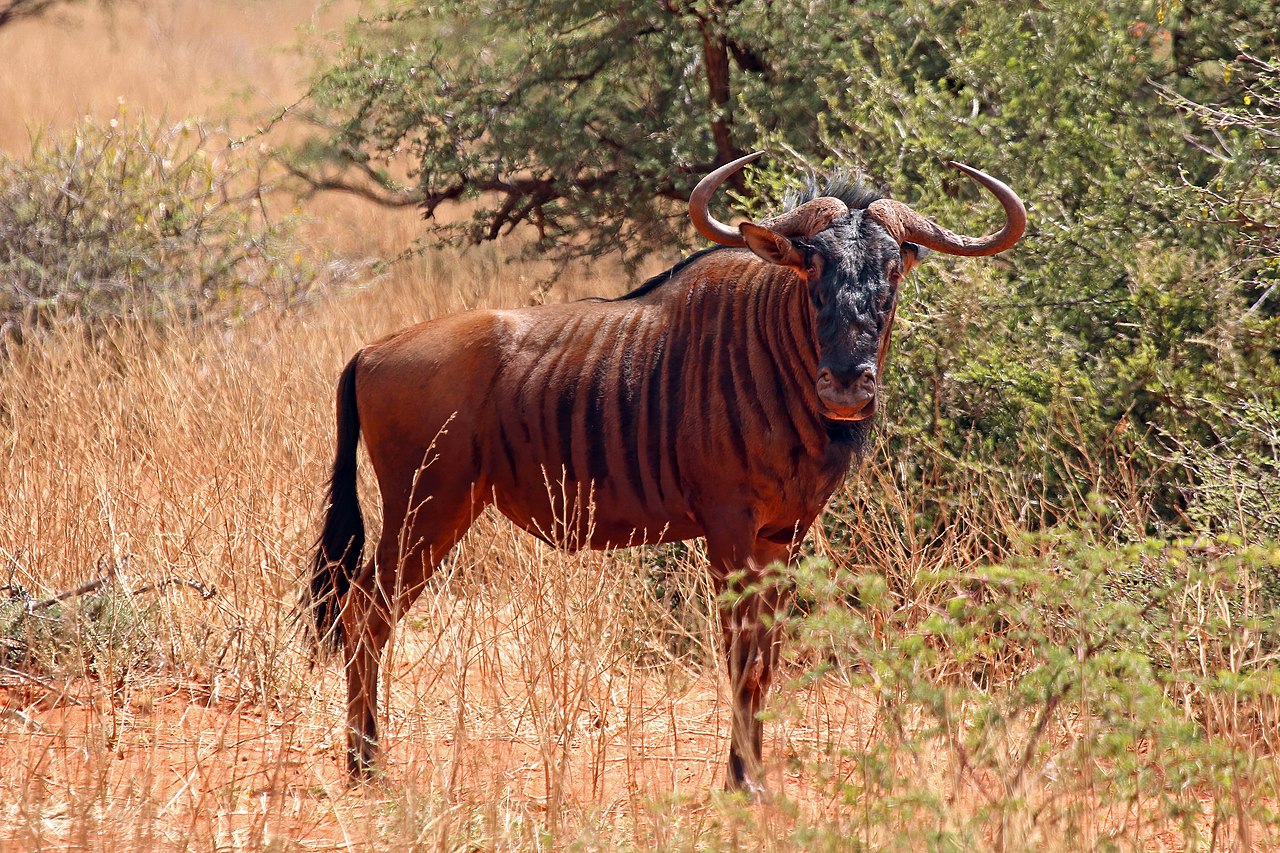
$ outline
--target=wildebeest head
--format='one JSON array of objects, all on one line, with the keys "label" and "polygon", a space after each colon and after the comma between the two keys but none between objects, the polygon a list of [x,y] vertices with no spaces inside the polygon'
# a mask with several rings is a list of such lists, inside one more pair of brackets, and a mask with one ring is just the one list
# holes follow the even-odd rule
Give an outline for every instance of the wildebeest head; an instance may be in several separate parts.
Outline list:
[{"label": "wildebeest head", "polygon": [[744,222],[734,229],[716,221],[707,212],[707,200],[727,175],[759,156],[759,152],[729,163],[704,178],[690,198],[690,217],[701,234],[722,245],[746,247],[769,263],[794,269],[808,285],[815,313],[819,361],[816,382],[818,400],[828,421],[849,423],[865,421],[876,413],[878,382],[887,353],[900,282],[929,249],[965,256],[989,256],[1013,246],[1025,231],[1026,215],[1021,201],[1006,185],[983,173],[957,163],[952,164],[988,188],[1003,205],[1007,220],[1000,232],[980,238],[957,235],[928,220],[904,204],[883,198],[868,197],[866,206],[850,210],[842,200],[828,196],[816,198],[783,215],[759,224]]}]

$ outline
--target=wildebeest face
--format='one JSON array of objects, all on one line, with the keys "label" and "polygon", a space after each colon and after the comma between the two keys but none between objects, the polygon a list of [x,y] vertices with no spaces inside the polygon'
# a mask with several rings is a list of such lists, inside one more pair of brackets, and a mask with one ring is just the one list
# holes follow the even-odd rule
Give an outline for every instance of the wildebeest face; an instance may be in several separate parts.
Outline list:
[{"label": "wildebeest face", "polygon": [[870,419],[877,410],[878,380],[884,364],[900,281],[927,251],[911,243],[897,244],[878,223],[856,210],[806,242],[772,239],[766,234],[748,235],[749,248],[769,260],[798,269],[807,280],[815,314],[819,360],[815,389],[824,415],[830,421],[855,422]]},{"label": "wildebeest face", "polygon": [[852,429],[875,415],[878,380],[887,352],[899,282],[924,255],[923,247],[962,257],[982,257],[996,254],[1014,246],[1027,228],[1026,206],[1007,185],[985,173],[956,162],[950,164],[983,186],[1002,204],[1006,221],[1000,230],[980,238],[954,233],[905,205],[853,186],[848,194],[830,185],[827,192],[762,223],[740,222],[737,231],[711,217],[706,206],[711,195],[728,176],[762,154],[757,151],[719,167],[700,181],[690,196],[689,217],[700,234],[721,245],[747,248],[766,261],[793,268],[809,287],[816,313],[819,363],[815,382],[819,408],[831,427]]},{"label": "wildebeest face", "polygon": [[838,421],[862,421],[876,413],[879,376],[883,364],[900,281],[919,257],[914,246],[900,247],[878,224],[857,210],[813,239],[811,268],[816,266],[808,281],[816,315],[819,358],[816,390],[826,418]]}]

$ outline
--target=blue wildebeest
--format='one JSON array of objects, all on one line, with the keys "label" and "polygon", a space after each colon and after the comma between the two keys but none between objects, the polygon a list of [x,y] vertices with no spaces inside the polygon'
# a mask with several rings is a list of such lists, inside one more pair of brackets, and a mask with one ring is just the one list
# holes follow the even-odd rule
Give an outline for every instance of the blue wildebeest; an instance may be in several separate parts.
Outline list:
[{"label": "blue wildebeest", "polygon": [[[809,528],[864,446],[872,422],[901,280],[927,249],[967,256],[991,255],[1013,246],[1025,229],[1025,209],[1013,190],[981,172],[953,163],[993,193],[1005,209],[1006,223],[999,232],[980,239],[953,234],[902,204],[860,189],[812,199],[772,220],[730,228],[708,215],[707,200],[722,180],[758,154],[722,166],[702,180],[690,199],[690,215],[698,231],[715,243],[620,298],[505,310],[475,310],[443,317],[401,331],[361,349],[342,371],[337,392],[337,447],[329,488],[329,503],[306,596],[319,643],[344,649],[348,688],[349,772],[356,778],[368,771],[377,751],[375,714],[379,661],[394,625],[422,592],[431,573],[490,503],[523,529],[564,548],[606,548],[704,537],[715,589],[748,590],[720,608],[733,702],[727,786],[763,796],[760,712],[780,649],[780,627],[772,617],[786,596],[785,569]],[[383,503],[383,532],[373,557],[363,563],[364,527],[356,491],[356,450],[362,432]]]}]

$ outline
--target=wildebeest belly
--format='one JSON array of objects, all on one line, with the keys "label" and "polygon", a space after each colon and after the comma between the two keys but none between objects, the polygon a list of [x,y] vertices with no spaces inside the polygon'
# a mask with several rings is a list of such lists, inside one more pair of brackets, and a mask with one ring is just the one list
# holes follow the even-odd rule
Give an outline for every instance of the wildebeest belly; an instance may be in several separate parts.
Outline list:
[{"label": "wildebeest belly", "polygon": [[684,540],[703,535],[700,526],[691,518],[659,517],[637,511],[634,506],[620,506],[603,495],[597,483],[595,489],[580,483],[565,486],[560,482],[554,482],[538,496],[526,489],[494,489],[495,504],[501,512],[522,528],[546,542],[570,550],[585,548],[606,549]]},{"label": "wildebeest belly", "polygon": [[[791,458],[793,467],[780,468],[766,460],[782,456],[762,447],[759,463],[732,473],[721,459],[684,460],[680,489],[673,488],[670,477],[645,469],[633,477],[625,474],[626,458],[598,479],[579,475],[580,467],[571,469],[559,454],[542,452],[532,443],[506,465],[489,466],[492,497],[498,509],[524,529],[550,543],[573,550],[584,548],[611,548],[676,541],[705,535],[704,521],[718,511],[752,514],[758,536],[785,543],[803,536],[841,477],[821,460]],[[627,449],[628,457],[648,466],[644,448]],[[663,464],[680,465],[674,457]]]},{"label": "wildebeest belly", "polygon": [[699,536],[703,532],[679,495],[670,495],[661,501],[648,499],[625,478],[606,475],[597,479],[582,476],[555,453],[539,453],[536,446],[527,444],[511,466],[494,465],[490,477],[496,507],[519,526],[545,541],[572,550],[583,548],[612,548],[673,541]]}]

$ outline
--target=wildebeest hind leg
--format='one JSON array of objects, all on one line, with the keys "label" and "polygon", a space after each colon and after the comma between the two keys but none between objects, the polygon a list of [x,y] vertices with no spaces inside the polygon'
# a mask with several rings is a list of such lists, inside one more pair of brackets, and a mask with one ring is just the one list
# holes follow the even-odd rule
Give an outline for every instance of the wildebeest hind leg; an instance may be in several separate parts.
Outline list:
[{"label": "wildebeest hind leg", "polygon": [[374,558],[367,563],[350,590],[342,615],[346,640],[348,732],[347,769],[352,778],[361,778],[370,771],[379,749],[376,720],[379,662],[395,624],[405,614],[424,589],[432,573],[466,531],[487,502],[478,498],[485,493],[469,484],[432,484],[432,495],[410,510],[404,501],[387,501],[384,488],[384,528]]}]

